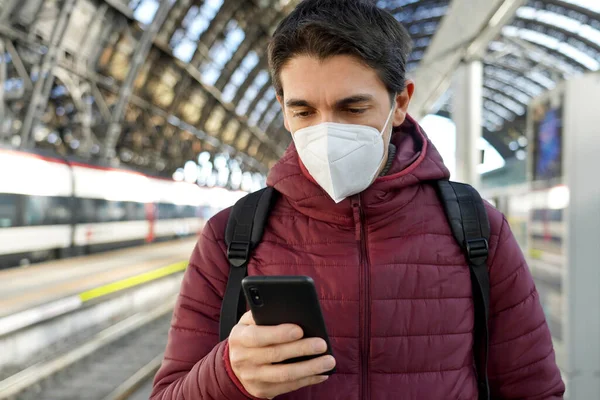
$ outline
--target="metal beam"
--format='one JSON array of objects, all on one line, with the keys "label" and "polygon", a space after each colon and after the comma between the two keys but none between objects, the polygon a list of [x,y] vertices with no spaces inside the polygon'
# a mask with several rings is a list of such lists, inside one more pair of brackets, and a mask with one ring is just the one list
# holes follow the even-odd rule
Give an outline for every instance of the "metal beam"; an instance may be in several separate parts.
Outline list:
[{"label": "metal beam", "polygon": [[86,82],[82,83],[78,77],[61,68],[56,68],[55,75],[63,84],[66,88],[78,111],[80,118],[82,138],[78,151],[81,155],[88,156],[93,144],[92,121],[93,117],[91,104],[84,101],[84,95],[91,92],[90,84]]},{"label": "metal beam", "polygon": [[[481,58],[485,52],[488,44],[500,31],[503,26],[514,17],[516,10],[527,0],[491,0],[485,1],[453,0],[414,76],[416,88],[409,111],[415,118],[419,119],[428,114],[440,96],[446,91],[451,83],[454,72],[458,66],[462,62]],[[469,23],[465,23],[465,16],[469,16]]]},{"label": "metal beam", "polygon": [[170,1],[162,1],[156,13],[152,22],[147,28],[139,42],[132,57],[131,64],[127,76],[120,89],[119,96],[113,111],[111,120],[104,144],[103,155],[107,158],[112,158],[115,154],[115,146],[118,141],[121,130],[121,124],[124,112],[133,91],[133,85],[148,55],[154,40],[168,13],[172,5]]},{"label": "metal beam", "polygon": [[[6,54],[4,40],[0,38],[0,121],[5,121],[5,83],[7,75]],[[4,134],[2,127],[0,124],[0,141],[2,141]]]},{"label": "metal beam", "polygon": [[5,46],[7,50],[11,57],[14,66],[19,76],[23,81],[26,92],[33,89],[33,83],[18,52],[10,39],[5,39]]},{"label": "metal beam", "polygon": [[10,19],[12,13],[16,7],[20,0],[9,0],[7,1],[6,1],[2,8],[2,10],[0,14],[0,22],[4,23]]},{"label": "metal beam", "polygon": [[43,113],[46,107],[48,96],[54,80],[53,70],[57,64],[60,45],[67,28],[70,17],[75,5],[76,0],[65,0],[64,4],[60,11],[56,24],[52,32],[48,50],[45,56],[40,69],[23,123],[21,131],[21,140],[20,147],[25,148],[30,145],[31,137],[31,131],[37,120]]}]

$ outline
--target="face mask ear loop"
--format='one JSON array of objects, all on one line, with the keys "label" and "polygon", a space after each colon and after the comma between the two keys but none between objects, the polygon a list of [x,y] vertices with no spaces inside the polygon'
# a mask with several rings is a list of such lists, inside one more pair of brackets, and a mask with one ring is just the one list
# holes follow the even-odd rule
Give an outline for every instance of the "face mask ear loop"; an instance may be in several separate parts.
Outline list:
[{"label": "face mask ear loop", "polygon": [[383,134],[385,131],[394,114],[396,104],[396,100],[395,99],[391,109],[387,119],[382,130],[379,132],[379,136],[383,136]]}]

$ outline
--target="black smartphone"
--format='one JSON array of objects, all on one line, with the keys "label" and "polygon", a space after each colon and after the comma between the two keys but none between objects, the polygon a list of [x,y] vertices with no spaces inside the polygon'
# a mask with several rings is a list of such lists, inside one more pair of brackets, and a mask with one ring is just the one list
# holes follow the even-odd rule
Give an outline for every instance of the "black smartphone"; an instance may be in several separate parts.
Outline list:
[{"label": "black smartphone", "polygon": [[[327,354],[333,355],[322,312],[316,291],[313,279],[307,276],[248,276],[242,282],[242,287],[256,324],[269,326],[290,323],[300,326],[303,330],[304,334],[303,338],[316,337],[322,338],[327,344],[327,351],[323,354],[299,357],[286,360],[282,363],[293,363],[313,359]],[[335,368],[323,374],[330,375],[335,372]]]}]

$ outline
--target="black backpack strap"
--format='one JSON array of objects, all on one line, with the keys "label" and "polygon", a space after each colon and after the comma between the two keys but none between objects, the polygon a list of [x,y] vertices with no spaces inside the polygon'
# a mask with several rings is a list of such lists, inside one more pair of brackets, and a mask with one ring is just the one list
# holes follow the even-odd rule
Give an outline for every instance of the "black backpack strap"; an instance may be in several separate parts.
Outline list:
[{"label": "black backpack strap", "polygon": [[464,251],[469,265],[473,289],[475,316],[474,356],[478,378],[479,400],[490,400],[490,392],[487,371],[489,344],[489,327],[490,287],[487,263],[489,247],[490,226],[485,206],[478,192],[469,185],[446,181],[437,181],[437,188],[453,233],[453,235]]},{"label": "black backpack strap", "polygon": [[250,194],[239,200],[232,208],[228,221],[225,234],[225,240],[227,247],[227,255],[230,265],[230,271],[221,309],[219,328],[219,336],[221,341],[228,337],[232,330],[246,310],[246,305],[241,286],[242,280],[247,276],[247,264],[249,260],[251,251],[260,243],[276,191],[271,187],[267,187],[256,192]]}]

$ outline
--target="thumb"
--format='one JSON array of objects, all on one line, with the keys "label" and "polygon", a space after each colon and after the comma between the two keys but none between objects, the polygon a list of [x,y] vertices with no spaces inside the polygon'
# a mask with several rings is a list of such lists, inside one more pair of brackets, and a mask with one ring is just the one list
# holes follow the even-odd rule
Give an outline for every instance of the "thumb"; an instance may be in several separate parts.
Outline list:
[{"label": "thumb", "polygon": [[240,324],[247,325],[256,325],[256,322],[255,322],[251,311],[248,311],[243,315],[238,323]]}]

